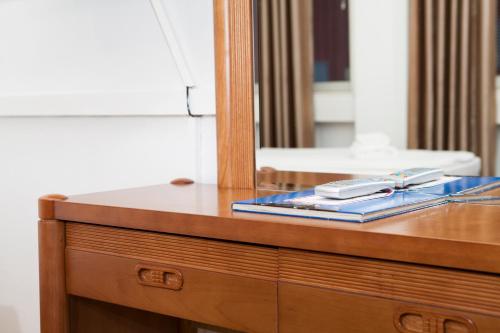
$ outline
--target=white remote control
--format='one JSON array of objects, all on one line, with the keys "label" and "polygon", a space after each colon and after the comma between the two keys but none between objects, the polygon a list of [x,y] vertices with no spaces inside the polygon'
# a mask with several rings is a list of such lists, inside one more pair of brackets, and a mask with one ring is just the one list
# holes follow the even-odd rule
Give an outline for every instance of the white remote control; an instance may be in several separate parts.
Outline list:
[{"label": "white remote control", "polygon": [[316,195],[333,199],[346,199],[375,193],[385,189],[394,188],[395,184],[394,180],[378,177],[374,178],[357,179],[336,181],[316,186],[314,189]]},{"label": "white remote control", "polygon": [[440,179],[444,174],[441,169],[429,168],[412,168],[398,171],[389,175],[388,178],[394,180],[397,188],[403,188],[412,185],[420,184]]}]

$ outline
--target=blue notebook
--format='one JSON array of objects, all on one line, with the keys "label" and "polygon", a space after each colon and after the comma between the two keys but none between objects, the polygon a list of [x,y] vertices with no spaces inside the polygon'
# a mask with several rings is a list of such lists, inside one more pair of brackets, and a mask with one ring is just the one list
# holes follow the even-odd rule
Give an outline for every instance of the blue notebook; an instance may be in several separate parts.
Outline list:
[{"label": "blue notebook", "polygon": [[470,177],[464,176],[454,181],[447,183],[435,186],[424,188],[418,189],[419,192],[424,193],[440,195],[455,195],[474,194],[478,194],[492,189],[496,187],[500,187],[500,177]]},{"label": "blue notebook", "polygon": [[314,196],[314,189],[297,192],[279,194],[253,199],[235,202],[232,205],[232,209],[236,211],[288,216],[359,222],[365,222],[386,217],[447,203],[452,195],[476,194],[500,186],[500,177],[462,177],[447,183],[426,188],[406,189],[386,192],[364,197],[344,200],[321,198]]}]

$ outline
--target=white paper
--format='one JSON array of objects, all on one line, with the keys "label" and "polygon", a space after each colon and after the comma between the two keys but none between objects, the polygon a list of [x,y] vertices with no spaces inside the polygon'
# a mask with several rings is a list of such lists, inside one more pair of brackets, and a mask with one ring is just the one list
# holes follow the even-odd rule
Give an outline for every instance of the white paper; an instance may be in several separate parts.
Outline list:
[{"label": "white paper", "polygon": [[388,190],[383,192],[378,192],[373,194],[351,198],[345,199],[331,199],[315,195],[312,195],[299,198],[285,200],[285,202],[300,205],[328,205],[333,206],[342,205],[369,200],[390,196],[394,191],[392,190]]}]

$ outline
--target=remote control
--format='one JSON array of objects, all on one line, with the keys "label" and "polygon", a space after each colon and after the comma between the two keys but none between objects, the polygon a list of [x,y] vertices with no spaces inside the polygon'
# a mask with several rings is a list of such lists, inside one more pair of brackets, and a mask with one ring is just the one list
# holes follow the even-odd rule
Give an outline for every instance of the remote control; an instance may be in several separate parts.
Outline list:
[{"label": "remote control", "polygon": [[334,199],[346,199],[375,193],[385,189],[394,188],[395,184],[394,180],[379,177],[375,178],[357,179],[336,181],[316,186],[314,189],[316,195],[327,198]]},{"label": "remote control", "polygon": [[420,184],[440,179],[444,174],[441,169],[429,168],[412,168],[398,171],[389,175],[388,178],[394,180],[397,188],[404,188],[410,185]]}]

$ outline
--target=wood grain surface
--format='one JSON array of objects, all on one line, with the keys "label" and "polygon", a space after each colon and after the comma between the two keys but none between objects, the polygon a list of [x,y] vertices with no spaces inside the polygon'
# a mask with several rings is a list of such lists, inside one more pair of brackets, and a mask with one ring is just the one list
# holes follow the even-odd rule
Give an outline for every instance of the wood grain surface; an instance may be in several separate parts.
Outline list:
[{"label": "wood grain surface", "polygon": [[377,260],[372,259],[292,250],[280,249],[279,262],[279,271],[280,281],[289,282],[327,288],[385,298],[431,305],[492,315],[500,316],[500,276],[496,275],[474,273],[463,271]]},{"label": "wood grain surface", "polygon": [[40,308],[40,331],[43,333],[69,333],[69,309],[65,286],[65,229],[64,222],[56,220],[39,220],[38,225],[39,272]]},{"label": "wood grain surface", "polygon": [[66,223],[66,234],[67,248],[71,249],[95,252],[126,257],[141,260],[180,265],[204,270],[277,281],[277,249],[234,243],[156,233],[98,226],[75,223]]},{"label": "wood grain surface", "polygon": [[67,197],[61,194],[49,194],[43,196],[39,198],[38,203],[38,214],[40,219],[43,220],[53,220],[55,219],[54,210],[54,202],[57,201],[65,200],[68,198]]},{"label": "wood grain surface", "polygon": [[[281,333],[320,333],[343,332],[370,333],[378,332],[389,333],[477,333],[469,327],[475,327],[479,333],[499,333],[500,319],[496,317],[461,311],[456,311],[439,307],[428,306],[363,295],[358,295],[329,289],[279,282],[279,327]],[[402,318],[407,330],[399,330],[395,324],[401,314],[409,312],[410,316]],[[417,318],[424,313],[425,317]]]},{"label": "wood grain surface", "polygon": [[69,247],[66,252],[67,282],[67,292],[72,295],[83,297],[176,317],[200,322],[245,332],[272,333],[277,331],[277,282],[209,271],[171,264],[162,264],[161,266],[179,271],[183,277],[182,289],[172,290],[138,284],[136,268],[137,264],[159,266],[159,262],[150,262],[121,256],[104,254],[97,252],[76,250]]},{"label": "wood grain surface", "polygon": [[253,94],[253,31],[252,0],[214,0],[215,54],[216,88],[217,141],[218,181],[219,187],[230,188],[255,188],[255,154]]},{"label": "wood grain surface", "polygon": [[[408,262],[496,273],[500,273],[500,206],[493,206],[466,204],[451,204],[417,211],[363,224],[234,212],[231,209],[231,202],[276,193],[272,191],[221,189],[214,185],[193,184],[184,186],[163,185],[74,196],[70,196],[67,200],[55,202],[55,215],[58,219],[143,230],[258,244]],[[339,179],[350,175],[332,175],[330,179]]]}]

